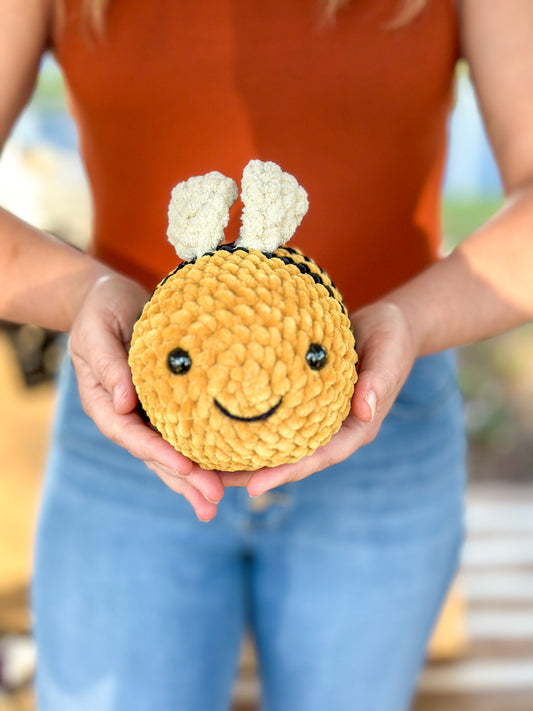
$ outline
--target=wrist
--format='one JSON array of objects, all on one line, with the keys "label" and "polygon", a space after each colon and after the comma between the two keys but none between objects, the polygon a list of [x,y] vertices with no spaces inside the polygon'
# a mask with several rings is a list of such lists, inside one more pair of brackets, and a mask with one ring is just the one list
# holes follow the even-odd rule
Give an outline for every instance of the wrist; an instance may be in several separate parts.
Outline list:
[{"label": "wrist", "polygon": [[69,332],[76,317],[86,299],[88,294],[103,280],[115,277],[119,275],[110,268],[94,259],[87,257],[87,264],[84,269],[75,275],[75,282],[70,289],[68,297],[63,304],[63,320],[65,327],[61,329]]},{"label": "wrist", "polygon": [[395,331],[396,336],[401,333],[404,346],[413,359],[422,354],[423,348],[423,336],[419,327],[420,323],[409,303],[394,292],[391,293],[361,308],[350,316],[355,335],[356,341],[362,336],[365,341],[383,335],[382,331]]},{"label": "wrist", "polygon": [[428,353],[428,337],[426,320],[419,303],[403,290],[394,291],[384,297],[381,301],[382,305],[394,312],[397,320],[402,324],[407,341],[414,358]]},{"label": "wrist", "polygon": [[86,281],[81,285],[75,300],[71,303],[71,335],[86,323],[87,318],[97,314],[101,325],[107,324],[108,328],[120,336],[125,345],[129,340],[133,326],[149,297],[149,292],[137,282],[106,267],[103,271],[97,270],[87,275]]}]

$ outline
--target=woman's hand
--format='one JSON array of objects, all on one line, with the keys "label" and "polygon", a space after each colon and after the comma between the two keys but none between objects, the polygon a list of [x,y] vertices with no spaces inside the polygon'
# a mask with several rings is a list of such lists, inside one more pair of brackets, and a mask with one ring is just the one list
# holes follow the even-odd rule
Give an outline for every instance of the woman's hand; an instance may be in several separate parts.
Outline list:
[{"label": "woman's hand", "polygon": [[70,347],[72,359],[77,376],[81,400],[85,411],[94,421],[102,433],[140,459],[173,490],[185,496],[201,520],[211,520],[216,514],[217,504],[223,496],[224,488],[217,473],[202,470],[183,455],[179,453],[157,433],[144,423],[135,411],[138,402],[127,359],[127,351],[133,327],[149,295],[140,285],[119,275],[110,274],[99,278],[87,292],[71,328]]},{"label": "woman's hand", "polygon": [[417,353],[408,324],[401,309],[392,302],[377,302],[353,314],[351,319],[360,359],[359,378],[354,391],[350,413],[339,430],[328,443],[297,462],[272,468],[264,468],[254,472],[220,473],[225,486],[246,486],[250,495],[255,496],[285,483],[297,481],[345,459],[360,447],[372,441],[378,432],[383,421],[411,370]]}]

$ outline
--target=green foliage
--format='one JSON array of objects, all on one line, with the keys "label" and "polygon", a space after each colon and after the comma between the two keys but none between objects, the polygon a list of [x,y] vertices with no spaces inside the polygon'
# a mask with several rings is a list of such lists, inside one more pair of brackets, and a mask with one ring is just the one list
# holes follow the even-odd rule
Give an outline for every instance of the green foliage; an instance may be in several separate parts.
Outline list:
[{"label": "green foliage", "polygon": [[[465,415],[469,446],[470,476],[474,479],[503,479],[517,482],[530,481],[533,468],[533,441],[531,437],[533,422],[533,409],[531,405],[533,392],[533,325],[527,325],[496,337],[461,348],[459,354],[459,379],[465,402]],[[458,199],[446,198],[443,207],[443,234],[446,248],[451,249],[459,244],[495,214],[502,204],[502,196],[495,195]]]},{"label": "green foliage", "polygon": [[447,248],[453,248],[479,227],[499,209],[503,202],[503,197],[496,195],[459,198],[446,198],[443,205],[442,220],[445,244]]},{"label": "green foliage", "polygon": [[32,99],[32,108],[42,112],[51,112],[60,111],[65,108],[65,94],[63,78],[59,69],[55,62],[50,56],[46,56],[43,61],[38,77],[34,93]]}]

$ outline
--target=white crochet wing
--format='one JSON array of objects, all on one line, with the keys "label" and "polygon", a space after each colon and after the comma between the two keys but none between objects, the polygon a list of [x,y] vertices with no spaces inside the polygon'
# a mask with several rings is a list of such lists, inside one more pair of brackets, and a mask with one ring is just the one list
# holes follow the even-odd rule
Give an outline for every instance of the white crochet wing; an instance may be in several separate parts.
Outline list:
[{"label": "white crochet wing", "polygon": [[169,221],[167,236],[181,259],[190,261],[207,252],[213,251],[224,239],[224,230],[228,223],[230,209],[238,197],[238,189],[235,181],[215,171],[205,175],[191,178],[177,185],[172,191],[168,212]]},{"label": "white crochet wing", "polygon": [[308,209],[308,200],[306,191],[301,187],[293,176],[284,172],[276,163],[253,160],[243,170],[241,197],[244,206],[240,234],[236,244],[243,247],[256,249],[265,252],[273,252],[291,238]]}]

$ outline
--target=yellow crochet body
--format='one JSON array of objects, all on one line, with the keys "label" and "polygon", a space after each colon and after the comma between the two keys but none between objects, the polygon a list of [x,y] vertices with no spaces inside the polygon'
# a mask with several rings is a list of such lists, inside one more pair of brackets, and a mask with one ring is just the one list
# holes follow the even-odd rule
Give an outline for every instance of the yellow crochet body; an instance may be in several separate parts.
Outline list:
[{"label": "yellow crochet body", "polygon": [[134,329],[129,357],[136,393],[151,423],[171,445],[204,468],[228,471],[250,470],[297,461],[328,441],[348,414],[355,381],[357,357],[349,319],[341,297],[328,276],[298,250],[282,245],[291,237],[308,208],[307,194],[292,176],[273,163],[254,160],[245,167],[242,180],[242,226],[237,242],[221,246],[231,207],[239,195],[236,183],[216,171],[181,182],[172,190],[167,236],[184,262],[157,287]]},{"label": "yellow crochet body", "polygon": [[[327,275],[316,264],[296,250],[282,247],[269,254],[228,245],[181,266],[160,284],[135,327],[130,354],[133,379],[142,404],[153,426],[177,449],[204,468],[230,471],[249,470],[296,461],[325,443],[337,432],[349,411],[356,374],[357,357],[349,320],[340,296]],[[191,365],[174,374],[169,365],[169,353],[187,354]]]}]

